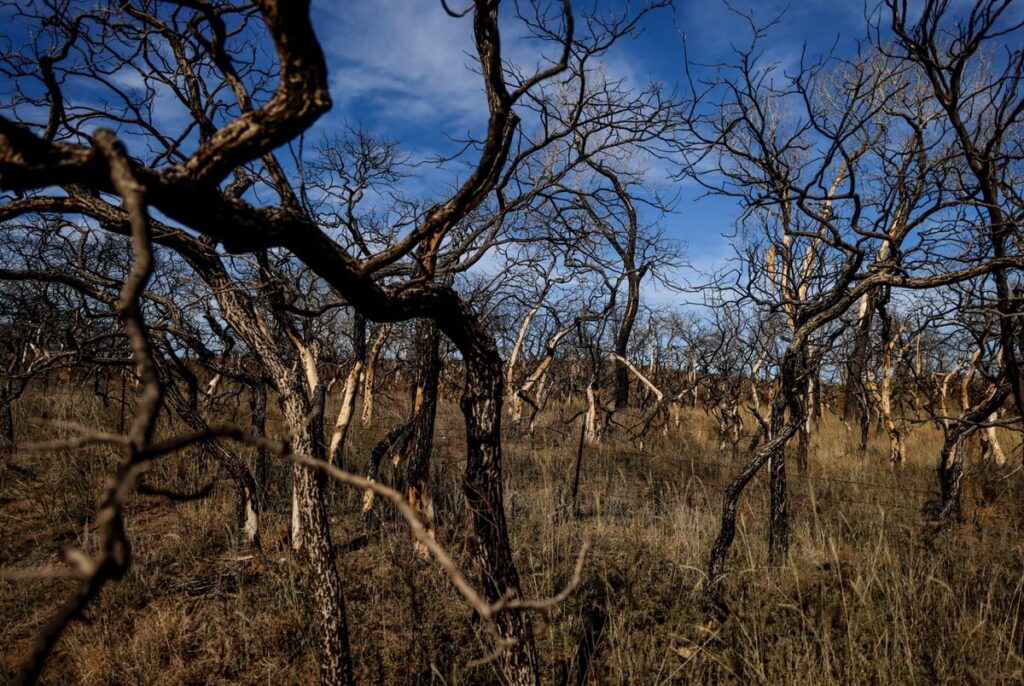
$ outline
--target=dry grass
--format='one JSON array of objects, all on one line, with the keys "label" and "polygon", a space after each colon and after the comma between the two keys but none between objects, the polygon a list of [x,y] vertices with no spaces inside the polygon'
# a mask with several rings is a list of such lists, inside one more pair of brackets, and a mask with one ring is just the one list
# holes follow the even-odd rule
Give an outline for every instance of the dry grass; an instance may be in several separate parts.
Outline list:
[{"label": "dry grass", "polygon": [[[549,414],[534,440],[506,429],[506,505],[525,591],[532,596],[550,595],[565,583],[583,538],[592,543],[582,586],[536,628],[545,683],[677,683],[718,681],[742,683],[1019,683],[1024,675],[1024,638],[1021,476],[980,469],[968,477],[964,524],[928,546],[921,536],[921,507],[931,495],[940,437],[927,426],[914,431],[909,440],[910,463],[901,475],[888,472],[880,439],[865,456],[847,452],[854,440],[836,420],[826,419],[814,434],[808,478],[791,471],[792,553],[786,566],[765,566],[764,487],[760,476],[744,501],[728,586],[734,617],[713,632],[704,627],[699,601],[710,542],[716,532],[721,486],[740,465],[718,451],[707,420],[691,411],[680,429],[653,441],[642,454],[611,439],[585,454],[578,516],[571,516],[567,501],[577,431]],[[217,479],[216,491],[203,503],[173,504],[150,498],[132,500],[127,520],[136,558],[128,577],[112,586],[64,638],[44,677],[45,682],[97,684],[310,683],[316,672],[305,615],[304,572],[287,551],[287,470],[277,467],[272,512],[266,517],[264,559],[239,550],[233,518],[233,490],[215,468],[183,453],[158,464],[149,478],[161,486],[186,489]],[[358,678],[361,683],[481,683],[496,678],[488,667],[468,670],[465,665],[485,650],[470,613],[438,570],[417,561],[400,523],[384,509],[369,526],[354,519],[358,494],[336,490],[331,496]],[[0,566],[53,564],[67,545],[91,546],[87,522],[114,457],[101,447],[69,452],[17,452],[0,477]],[[10,679],[33,634],[69,589],[66,581],[0,582],[0,678]],[[440,536],[457,557],[465,559],[465,515],[460,488],[462,430],[454,403],[439,414],[434,473]],[[28,417],[45,415],[116,428],[117,413],[82,391],[61,388],[59,393],[32,393],[16,408],[21,440],[54,432],[26,425]],[[373,443],[397,417],[384,409],[376,427],[355,432],[349,454],[359,468]]]}]

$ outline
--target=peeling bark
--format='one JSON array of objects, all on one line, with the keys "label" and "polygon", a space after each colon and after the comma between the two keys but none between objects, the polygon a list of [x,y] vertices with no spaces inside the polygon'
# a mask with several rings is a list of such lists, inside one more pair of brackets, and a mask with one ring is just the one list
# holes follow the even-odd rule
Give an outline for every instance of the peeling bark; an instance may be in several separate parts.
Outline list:
[{"label": "peeling bark", "polygon": [[557,347],[562,340],[578,326],[579,320],[556,332],[547,343],[544,354],[534,369],[521,386],[512,399],[511,413],[513,421],[519,421],[522,417],[523,403],[528,402],[532,405],[530,398],[531,394],[542,380],[554,358]]},{"label": "peeling bark", "polygon": [[878,409],[879,418],[886,433],[889,444],[889,463],[891,468],[901,468],[905,464],[906,456],[902,430],[894,418],[893,409],[894,352],[901,330],[893,330],[893,323],[888,311],[889,293],[888,289],[881,289],[876,298],[876,306],[881,324],[881,347],[880,380],[876,383],[870,373],[865,375],[864,383],[867,389],[874,395]]},{"label": "peeling bark", "polygon": [[379,363],[380,356],[390,333],[391,325],[385,322],[380,328],[369,353],[363,377],[363,402],[361,420],[364,427],[371,424],[374,407],[374,392],[375,376]]},{"label": "peeling bark", "polygon": [[1000,444],[997,434],[996,428],[994,424],[1000,419],[998,411],[989,415],[986,422],[990,425],[984,427],[979,434],[982,460],[991,462],[998,466],[1004,466],[1006,463],[1006,456]]},{"label": "peeling bark", "polygon": [[597,418],[596,384],[596,380],[592,380],[587,386],[586,392],[587,406],[584,421],[586,442],[591,444],[596,443],[600,440],[600,429]]},{"label": "peeling bark", "polygon": [[[540,301],[529,311],[520,326],[517,336],[505,367],[505,381],[506,389],[511,390],[513,387],[513,379],[516,365],[529,327],[540,308],[543,303]],[[546,295],[546,289],[542,295]]]},{"label": "peeling bark", "polygon": [[347,375],[340,408],[335,423],[328,452],[330,463],[335,464],[344,470],[343,452],[346,438],[353,414],[359,388],[362,378],[364,365],[367,357],[366,338],[366,319],[358,312],[353,315],[353,363]]}]

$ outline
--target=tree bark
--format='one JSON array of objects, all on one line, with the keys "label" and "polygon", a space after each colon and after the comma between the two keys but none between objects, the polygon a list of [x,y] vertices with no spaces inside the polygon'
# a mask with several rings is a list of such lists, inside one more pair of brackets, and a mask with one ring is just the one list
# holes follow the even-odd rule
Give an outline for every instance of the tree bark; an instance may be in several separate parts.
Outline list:
[{"label": "tree bark", "polygon": [[573,516],[578,515],[579,511],[577,501],[585,445],[586,429],[586,422],[581,419],[576,459],[573,480],[571,490],[571,502]]},{"label": "tree bark", "polygon": [[[323,684],[353,684],[345,603],[325,506],[323,477],[320,473],[297,464],[292,468],[293,494],[302,534],[299,552],[304,559],[310,576],[309,587],[317,614],[317,634],[320,677]],[[323,440],[323,392],[313,392],[314,399],[310,403],[298,389],[289,389],[283,393],[285,420],[292,434],[291,442],[294,451],[322,460],[326,459],[326,447]]]},{"label": "tree bark", "polygon": [[890,449],[890,467],[899,469],[904,465],[906,458],[902,432],[893,415],[893,378],[895,373],[894,350],[901,331],[894,329],[892,319],[887,309],[890,299],[890,289],[884,287],[879,294],[877,306],[881,327],[882,348],[881,379],[877,392],[878,398],[878,410],[889,441]]},{"label": "tree bark", "polygon": [[[768,558],[770,564],[777,564],[784,560],[789,544],[789,522],[785,465],[785,441],[776,445],[768,456],[770,481],[770,504],[768,542]],[[775,405],[770,419],[772,435],[779,435],[783,430],[785,422],[785,406]],[[800,443],[806,446],[804,439],[806,428],[806,421],[801,418],[798,423],[798,432],[800,436]],[[791,422],[798,417],[790,417]]]},{"label": "tree bark", "polygon": [[363,377],[363,402],[361,418],[363,426],[369,426],[372,420],[374,405],[374,390],[375,376],[381,354],[387,340],[391,327],[390,323],[383,323],[380,328],[369,353]]},{"label": "tree bark", "polygon": [[587,406],[584,420],[585,426],[585,435],[587,443],[593,444],[598,442],[600,438],[600,430],[597,417],[596,380],[591,380],[587,386],[586,392]]},{"label": "tree bark", "polygon": [[[410,420],[392,428],[375,446],[371,453],[367,470],[367,479],[371,481],[378,481],[381,463],[386,455],[390,453],[397,454],[405,450],[411,437],[412,427],[412,421]],[[364,493],[361,511],[361,516],[365,516],[370,510],[375,499],[373,491],[368,490]]]},{"label": "tree bark", "polygon": [[1000,444],[994,424],[999,418],[999,412],[993,412],[987,419],[989,426],[984,427],[979,434],[981,449],[982,460],[993,462],[996,466],[1004,466],[1006,463],[1006,456]]},{"label": "tree bark", "polygon": [[5,399],[0,402],[0,454],[7,452],[13,449],[15,436],[12,406],[12,401]]},{"label": "tree bark", "polygon": [[939,528],[961,521],[961,498],[964,456],[963,441],[980,428],[981,424],[1013,394],[1009,384],[992,392],[990,396],[977,405],[966,410],[959,420],[951,424],[946,432],[938,466],[938,475],[940,495],[939,510],[936,518]]},{"label": "tree bark", "polygon": [[784,454],[785,445],[799,429],[804,419],[799,400],[803,367],[802,356],[791,347],[784,355],[780,370],[780,390],[772,402],[770,422],[771,437],[760,445],[738,476],[729,485],[724,492],[720,528],[711,550],[705,600],[720,617],[727,615],[728,610],[723,597],[723,589],[728,553],[735,537],[736,515],[742,493],[756,473],[767,463],[771,462],[771,506],[769,536],[769,553],[773,561],[785,556],[788,544],[788,514],[787,510]]},{"label": "tree bark", "polygon": [[628,260],[625,266],[627,270],[627,299],[622,321],[616,334],[615,345],[615,352],[618,357],[616,364],[614,380],[615,390],[614,400],[616,409],[628,407],[630,400],[629,371],[624,361],[628,358],[628,347],[639,308],[640,292],[640,279],[631,260]]},{"label": "tree bark", "polygon": [[870,332],[874,308],[872,292],[862,296],[857,324],[855,331],[853,348],[850,357],[844,390],[844,398],[843,419],[848,422],[855,422],[859,425],[862,420],[862,414],[867,411],[862,402],[864,381],[867,367],[867,357],[870,340]]},{"label": "tree bark", "polygon": [[[182,240],[175,247],[210,287],[227,322],[257,357],[280,398],[285,425],[293,450],[320,459],[327,457],[323,428],[324,389],[318,378],[315,361],[296,339],[292,338],[302,363],[300,372],[286,363],[268,326],[255,306],[233,281],[216,255],[209,251],[194,248]],[[323,494],[322,476],[310,469],[293,466],[293,517],[292,522],[293,546],[306,563],[310,578],[311,599],[315,612],[314,622],[317,635],[319,668],[322,684],[353,684],[345,606]]]},{"label": "tree bark", "polygon": [[[250,387],[249,401],[250,407],[250,419],[252,430],[256,435],[266,436],[267,397],[268,393],[266,386],[261,383]],[[265,509],[269,493],[269,480],[270,458],[268,449],[264,447],[256,447],[254,455],[253,472],[257,493],[261,504]]]},{"label": "tree bark", "polygon": [[365,317],[357,311],[353,316],[352,324],[353,346],[353,362],[346,379],[341,404],[332,435],[328,453],[331,463],[342,469],[346,469],[343,456],[345,441],[352,418],[365,363],[367,357],[366,334],[367,325]]},{"label": "tree bark", "polygon": [[[461,345],[466,365],[466,388],[461,404],[466,421],[467,441],[467,464],[464,491],[473,522],[475,545],[474,556],[486,597],[493,602],[505,596],[520,597],[520,581],[512,555],[504,509],[500,435],[501,407],[503,392],[502,364],[492,339],[481,335],[475,346]],[[513,639],[515,643],[502,651],[498,659],[504,679],[513,684],[534,684],[539,682],[538,662],[529,619],[524,612],[502,612],[495,621],[502,638]]]},{"label": "tree bark", "polygon": [[[417,377],[411,435],[409,444],[406,486],[408,502],[421,516],[429,532],[433,535],[434,517],[432,501],[429,491],[429,475],[438,398],[438,386],[440,370],[439,337],[437,327],[432,320],[422,319],[417,322],[416,356],[417,360]],[[417,542],[416,549],[421,556],[427,557],[430,553]]]}]

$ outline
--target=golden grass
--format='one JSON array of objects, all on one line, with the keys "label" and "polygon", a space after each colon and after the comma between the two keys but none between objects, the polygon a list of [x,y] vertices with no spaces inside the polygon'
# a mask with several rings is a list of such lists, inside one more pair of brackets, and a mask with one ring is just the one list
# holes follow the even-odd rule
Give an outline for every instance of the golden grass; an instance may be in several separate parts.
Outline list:
[{"label": "golden grass", "polygon": [[[921,507],[931,496],[940,436],[926,425],[912,432],[908,442],[909,464],[901,474],[888,472],[884,442],[875,437],[866,456],[852,450],[855,440],[835,418],[826,418],[813,434],[810,471],[805,477],[791,467],[792,552],[785,566],[766,567],[763,476],[756,479],[744,501],[727,584],[734,616],[713,631],[705,625],[699,602],[709,547],[716,532],[721,486],[741,465],[717,450],[711,425],[698,411],[688,411],[681,427],[649,441],[644,454],[612,437],[585,452],[578,516],[573,516],[568,501],[577,430],[546,413],[534,440],[506,426],[506,506],[525,592],[535,597],[554,593],[566,582],[582,540],[592,542],[582,585],[547,618],[534,619],[545,683],[1018,683],[1024,676],[1022,504],[1020,475],[980,468],[971,452],[964,524],[928,545],[922,535]],[[178,505],[142,497],[131,501],[127,518],[135,559],[127,578],[108,587],[83,621],[68,630],[43,678],[46,683],[125,684],[233,683],[270,684],[310,683],[316,675],[301,566],[287,552],[287,468],[276,466],[271,510],[264,523],[265,559],[240,551],[233,519],[233,490],[216,468],[183,453],[158,464],[148,478],[164,487],[190,489],[216,478],[218,486],[206,501]],[[399,520],[381,507],[368,525],[355,519],[359,493],[332,491],[333,532],[340,547],[357,677],[361,683],[482,683],[496,678],[490,669],[465,667],[487,650],[469,611],[438,570],[417,560]],[[66,545],[91,545],[88,520],[114,456],[101,447],[76,451],[16,452],[0,476],[0,565],[20,567],[55,563]],[[0,582],[0,679],[11,679],[30,638],[67,593],[67,581]],[[465,513],[459,484],[463,443],[461,422],[454,402],[440,411],[433,470],[440,537],[458,559],[466,559]],[[31,393],[16,407],[20,441],[55,433],[26,423],[31,415],[57,417],[116,429],[117,413],[83,391],[60,388],[58,393]],[[383,402],[374,427],[354,431],[350,464],[360,469],[371,445],[405,409]]]}]

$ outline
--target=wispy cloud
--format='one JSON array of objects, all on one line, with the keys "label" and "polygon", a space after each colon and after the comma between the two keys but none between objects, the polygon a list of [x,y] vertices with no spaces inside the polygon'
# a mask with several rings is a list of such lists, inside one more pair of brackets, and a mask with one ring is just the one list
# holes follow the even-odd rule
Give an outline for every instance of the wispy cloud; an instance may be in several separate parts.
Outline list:
[{"label": "wispy cloud", "polygon": [[455,19],[448,16],[438,3],[419,0],[382,0],[371,2],[340,3],[322,0],[313,4],[315,25],[329,61],[332,95],[342,116],[407,126],[442,123],[447,130],[465,128],[481,121],[486,115],[486,103],[479,76],[467,68],[473,63],[471,18]]}]

